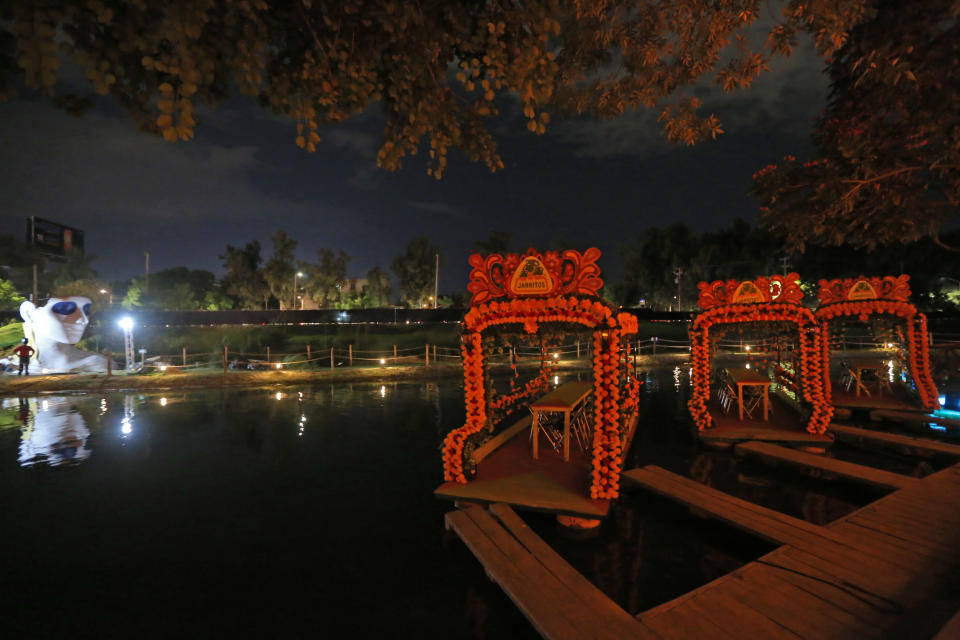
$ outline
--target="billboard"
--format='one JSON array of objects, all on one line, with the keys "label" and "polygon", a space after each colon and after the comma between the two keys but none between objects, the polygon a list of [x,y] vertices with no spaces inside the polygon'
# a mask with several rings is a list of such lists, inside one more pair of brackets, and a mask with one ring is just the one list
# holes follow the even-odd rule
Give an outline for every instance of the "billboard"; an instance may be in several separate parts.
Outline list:
[{"label": "billboard", "polygon": [[83,255],[84,251],[84,236],[83,231],[54,222],[33,216],[29,216],[27,220],[26,236],[28,245],[35,247],[43,253],[52,256],[64,257],[75,251]]}]

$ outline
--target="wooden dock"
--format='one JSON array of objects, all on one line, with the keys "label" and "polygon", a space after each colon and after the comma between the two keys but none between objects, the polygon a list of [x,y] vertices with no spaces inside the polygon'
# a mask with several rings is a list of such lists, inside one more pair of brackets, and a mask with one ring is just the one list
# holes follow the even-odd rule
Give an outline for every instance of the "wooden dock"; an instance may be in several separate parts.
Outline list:
[{"label": "wooden dock", "polygon": [[791,465],[832,477],[838,477],[880,488],[894,490],[904,488],[918,482],[917,478],[844,461],[820,455],[813,454],[764,442],[747,442],[736,445],[735,451],[743,455],[752,455],[764,460]]},{"label": "wooden dock", "polygon": [[654,466],[625,472],[624,479],[688,505],[771,542],[784,545],[760,559],[691,592],[639,615],[638,619],[652,630],[668,638],[859,638],[930,637],[946,622],[928,614],[929,610],[944,608],[944,597],[956,607],[957,593],[945,593],[941,583],[960,567],[960,512],[955,506],[960,497],[960,466],[955,466],[915,482],[827,526],[819,526],[749,503]]},{"label": "wooden dock", "polygon": [[842,425],[830,424],[828,430],[837,438],[856,441],[860,441],[894,447],[916,453],[927,455],[946,455],[960,457],[960,445],[952,444],[935,440]]},{"label": "wooden dock", "polygon": [[621,608],[572,567],[540,538],[506,504],[493,504],[490,512],[478,506],[448,512],[445,517],[447,528],[454,530],[483,565],[489,577],[499,585],[544,638],[573,640],[590,638],[600,640],[655,639],[660,638]]}]

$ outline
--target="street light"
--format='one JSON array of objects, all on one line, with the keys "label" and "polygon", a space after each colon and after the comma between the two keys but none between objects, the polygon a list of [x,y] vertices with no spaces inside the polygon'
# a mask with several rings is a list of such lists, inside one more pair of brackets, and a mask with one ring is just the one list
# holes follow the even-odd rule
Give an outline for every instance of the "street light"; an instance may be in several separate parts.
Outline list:
[{"label": "street light", "polygon": [[132,332],[134,325],[133,319],[129,316],[124,316],[118,321],[118,325],[123,329],[124,333],[125,361],[125,369],[130,372],[133,368],[134,363],[133,334]]},{"label": "street light", "polygon": [[[292,296],[291,309],[296,309],[297,305],[296,303],[297,297],[298,278],[304,277],[303,273],[299,271],[294,273],[293,292]],[[301,303],[301,310],[302,308],[302,301]]]}]

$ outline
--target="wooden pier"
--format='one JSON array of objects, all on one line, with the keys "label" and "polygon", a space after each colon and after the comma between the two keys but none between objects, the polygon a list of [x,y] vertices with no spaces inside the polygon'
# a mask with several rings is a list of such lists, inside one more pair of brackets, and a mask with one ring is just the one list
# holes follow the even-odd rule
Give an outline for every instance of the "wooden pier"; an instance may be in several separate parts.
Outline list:
[{"label": "wooden pier", "polygon": [[704,637],[849,638],[931,637],[944,622],[930,617],[927,609],[955,605],[960,593],[943,594],[942,581],[960,565],[960,512],[954,507],[960,496],[960,466],[954,466],[907,486],[825,527],[803,521],[728,495],[653,466],[626,472],[624,477],[638,485],[681,502],[768,541],[783,545],[760,559],[691,592],[637,616],[648,627],[668,638],[700,638]]},{"label": "wooden pier", "polygon": [[[492,505],[491,514],[476,506],[446,514],[447,527],[455,530],[544,638],[838,638],[932,637],[943,627],[960,602],[955,575],[960,568],[960,464],[921,479],[875,475],[836,460],[815,465],[831,473],[858,480],[869,477],[874,484],[900,489],[824,527],[740,499],[653,465],[623,473],[624,484],[648,489],[781,547],[729,574],[633,618],[580,575],[541,540],[506,505]],[[771,444],[751,443],[741,447],[751,454],[810,467],[814,461],[782,452]]]},{"label": "wooden pier", "polygon": [[748,442],[736,445],[735,451],[743,455],[752,455],[767,461],[786,464],[810,470],[832,477],[842,478],[884,489],[897,489],[904,488],[919,481],[915,478],[862,465],[851,463],[820,455],[813,454],[764,442]]},{"label": "wooden pier", "polygon": [[830,424],[827,430],[837,438],[841,439],[865,442],[898,448],[913,453],[924,455],[943,455],[960,457],[960,445],[952,444],[935,440],[842,425]]},{"label": "wooden pier", "polygon": [[454,530],[483,565],[489,577],[500,586],[544,638],[577,640],[587,638],[618,640],[634,638],[653,640],[659,638],[616,604],[572,567],[540,538],[506,504],[493,504],[490,512],[478,506],[448,512],[445,517],[447,528]]}]

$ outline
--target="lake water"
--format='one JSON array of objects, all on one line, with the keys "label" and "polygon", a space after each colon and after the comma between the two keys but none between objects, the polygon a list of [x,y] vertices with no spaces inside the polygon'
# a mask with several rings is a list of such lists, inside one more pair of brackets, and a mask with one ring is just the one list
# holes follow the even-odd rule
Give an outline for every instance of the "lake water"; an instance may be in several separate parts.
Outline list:
[{"label": "lake water", "polygon": [[[5,398],[0,417],[0,634],[4,637],[149,637],[245,635],[299,637],[535,638],[535,632],[455,536],[443,531],[443,513],[452,507],[431,494],[441,480],[440,447],[445,432],[464,421],[462,383],[451,381],[414,384],[339,384],[300,388]],[[544,515],[523,514],[533,528],[590,579],[630,612],[639,612],[707,582],[765,553],[769,547],[748,535],[693,515],[669,501],[638,491],[623,495],[595,537],[577,540]],[[742,497],[815,522],[828,522],[878,497],[879,493],[841,482],[830,483],[697,447],[686,411],[687,371],[678,369],[648,376],[641,401],[642,418],[626,468],[652,462]],[[910,472],[917,467],[912,459],[884,456],[878,466]]]}]

